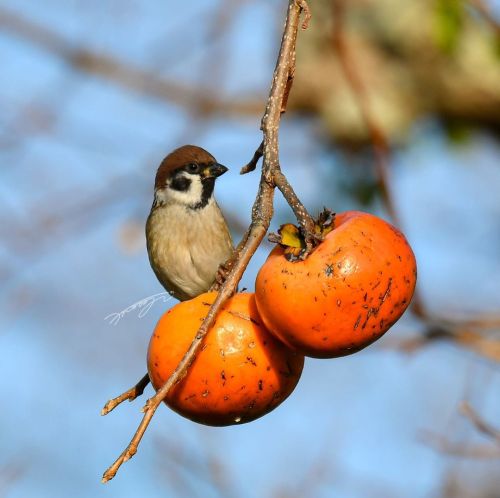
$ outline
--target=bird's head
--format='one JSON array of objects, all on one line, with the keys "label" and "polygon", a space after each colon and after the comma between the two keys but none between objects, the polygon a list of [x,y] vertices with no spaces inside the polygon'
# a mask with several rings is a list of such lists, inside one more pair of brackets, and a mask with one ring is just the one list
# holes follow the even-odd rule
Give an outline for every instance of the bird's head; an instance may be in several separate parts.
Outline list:
[{"label": "bird's head", "polygon": [[205,207],[212,198],[216,178],[225,173],[229,169],[218,163],[212,155],[202,148],[191,145],[186,145],[172,151],[161,163],[157,171],[155,181],[155,205],[172,204],[184,205],[188,209],[199,209]]}]

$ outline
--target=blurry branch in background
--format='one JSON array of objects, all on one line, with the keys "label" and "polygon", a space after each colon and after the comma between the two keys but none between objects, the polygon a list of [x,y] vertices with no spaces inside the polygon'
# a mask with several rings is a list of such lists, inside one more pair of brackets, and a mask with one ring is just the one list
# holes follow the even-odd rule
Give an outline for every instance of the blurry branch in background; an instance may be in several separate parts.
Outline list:
[{"label": "blurry branch in background", "polygon": [[[168,475],[168,485],[175,489],[174,495],[181,497],[207,496],[205,487],[214,492],[214,496],[221,498],[236,498],[242,495],[237,482],[232,482],[233,468],[221,454],[219,450],[211,445],[206,432],[200,429],[195,444],[182,440],[177,437],[168,439],[164,437],[156,439],[159,457],[158,467],[162,476]],[[338,473],[334,472],[332,459],[325,456],[327,452],[323,449],[310,462],[292,476],[285,476],[283,485],[278,485],[270,489],[264,496],[276,498],[298,498],[320,496],[322,487],[330,485],[334,479],[338,480]],[[200,491],[200,484],[204,485],[203,491]]]},{"label": "blurry branch in background", "polygon": [[[225,265],[229,270],[225,281],[219,289],[218,294],[185,355],[170,377],[154,396],[148,400],[143,408],[144,416],[129,444],[116,460],[105,472],[102,481],[106,482],[113,478],[122,464],[133,457],[156,410],[173,386],[183,379],[201,347],[205,336],[215,320],[217,314],[223,305],[233,294],[247,266],[268,230],[273,214],[274,187],[280,190],[295,214],[308,242],[314,237],[314,222],[301,203],[280,168],[279,155],[278,134],[283,106],[291,86],[295,68],[295,60],[296,40],[301,11],[305,12],[304,29],[310,16],[308,6],[305,0],[290,0],[278,58],[274,72],[270,92],[261,124],[263,135],[263,160],[261,177],[257,194],[252,210],[252,221],[230,260]],[[101,413],[105,415],[110,412],[105,409]]]},{"label": "blurry branch in background", "polygon": [[492,439],[498,446],[500,451],[500,427],[496,428],[491,425],[487,422],[482,419],[481,417],[472,407],[467,401],[463,401],[460,407],[460,411],[465,417],[469,419],[479,432],[488,437]]},{"label": "blurry branch in background", "polygon": [[[389,142],[370,105],[370,98],[362,78],[355,63],[355,55],[350,49],[344,27],[345,12],[348,4],[345,0],[333,0],[332,5],[333,28],[332,41],[339,59],[340,65],[357,103],[366,126],[368,130],[374,152],[375,168],[383,201],[388,212],[396,224],[400,225],[398,214],[390,189],[390,149]],[[425,331],[417,337],[395,343],[391,340],[389,343],[406,352],[412,352],[436,340],[448,340],[496,362],[500,362],[500,337],[485,337],[484,332],[490,328],[500,328],[500,317],[493,321],[479,319],[463,322],[459,319],[430,316],[426,311],[417,289],[412,300],[412,311],[425,323]],[[475,3],[482,0],[470,0]]]},{"label": "blurry branch in background", "polygon": [[[26,217],[10,213],[8,218],[0,219],[0,234],[4,235],[6,247],[14,260],[27,259],[31,262],[42,257],[64,238],[68,239],[71,234],[89,227],[95,227],[99,221],[108,219],[102,215],[121,202],[128,202],[137,196],[137,187],[138,171],[149,171],[159,160],[155,147],[155,153],[135,170],[108,178],[101,189],[68,194],[64,191],[50,193],[50,200],[57,198],[56,204],[44,198],[41,202],[32,202],[25,211],[30,214]],[[80,82],[76,75],[65,71],[60,79],[16,110],[13,117],[0,138],[0,144],[4,147],[15,148],[22,153],[22,147],[26,139],[32,139],[34,133],[53,134],[59,118]],[[190,141],[196,132],[200,132],[207,120],[221,109],[214,107],[207,108],[205,101],[216,99],[215,88],[220,88],[225,69],[221,63],[229,58],[221,53],[216,54],[214,46],[227,29],[227,25],[231,22],[240,3],[233,0],[224,0],[217,14],[213,16],[208,36],[210,50],[205,46],[204,59],[200,66],[201,75],[210,68],[212,92],[208,87],[205,92],[196,90],[197,99],[189,101],[190,116],[180,133],[170,141],[181,144],[189,130]],[[77,65],[83,60],[93,60],[94,56],[87,50],[71,49],[64,39],[50,30],[8,12],[0,8],[0,27],[12,31],[17,35]],[[8,263],[2,271],[2,278],[7,281],[20,276],[15,265]],[[246,227],[243,221],[232,215],[227,219],[231,229],[243,234]],[[98,137],[88,137],[88,143],[78,145],[88,151],[89,144],[98,143]],[[136,232],[142,242],[143,232],[142,228]],[[150,78],[145,72],[142,76],[146,82]],[[71,136],[78,139],[83,130]],[[122,65],[120,70],[127,72],[127,65]],[[220,50],[226,50],[228,45],[223,45]],[[141,247],[135,239],[135,247]],[[214,70],[217,77],[215,82],[213,76]],[[104,146],[109,150],[110,143]],[[62,141],[59,135],[56,140]],[[64,133],[69,133],[66,127]]]},{"label": "blurry branch in background", "polygon": [[497,37],[500,37],[500,24],[498,20],[494,16],[488,4],[483,0],[466,0],[480,15],[488,24],[495,33]]},{"label": "blurry branch in background", "polygon": [[6,498],[9,494],[10,490],[15,482],[21,477],[27,464],[11,464],[0,467],[0,498]]},{"label": "blurry branch in background", "polygon": [[152,96],[187,109],[195,108],[197,113],[214,112],[235,115],[257,115],[261,109],[261,102],[257,99],[245,100],[241,98],[230,100],[226,100],[212,93],[207,94],[205,90],[160,78],[156,72],[146,70],[118,60],[110,56],[106,56],[81,47],[73,47],[69,41],[57,33],[41,25],[26,19],[5,9],[0,8],[0,28],[51,53],[60,58],[75,69],[104,78],[128,89]]},{"label": "blurry branch in background", "polygon": [[[425,327],[424,331],[418,335],[414,337],[402,339],[387,339],[386,346],[409,354],[417,351],[438,341],[446,341],[471,351],[491,361],[500,363],[500,339],[498,336],[498,329],[500,325],[492,326],[493,322],[485,320],[484,325],[481,325],[480,320],[475,320],[469,324],[466,322],[436,320],[432,318],[426,318],[422,316]],[[487,335],[487,333],[490,329],[494,331]]]},{"label": "blurry branch in background", "polygon": [[278,489],[271,494],[275,498],[297,498],[321,496],[321,487],[331,485],[333,480],[334,472],[332,468],[332,460],[325,456],[327,451],[322,451],[309,465],[301,469],[302,473],[297,473],[287,479],[288,482],[286,488]]},{"label": "blurry branch in background", "polygon": [[358,106],[369,133],[374,153],[378,185],[387,210],[392,219],[397,223],[397,214],[390,193],[389,165],[390,159],[390,150],[388,141],[371,108],[369,96],[361,76],[357,69],[353,56],[349,48],[344,26],[344,20],[346,4],[346,0],[332,0],[332,8],[333,26],[332,41],[342,69],[353,94],[357,100]]},{"label": "blurry branch in background", "polygon": [[500,428],[496,428],[484,420],[471,406],[467,401],[463,401],[459,408],[461,414],[469,420],[479,433],[491,440],[491,443],[485,444],[474,444],[452,441],[444,436],[427,431],[422,434],[422,440],[437,450],[452,455],[462,457],[480,459],[500,459]]},{"label": "blurry branch in background", "polygon": [[230,479],[231,470],[216,449],[212,448],[207,439],[204,432],[200,431],[196,445],[190,445],[185,441],[181,441],[177,438],[170,440],[163,437],[157,440],[158,449],[161,463],[160,470],[163,476],[166,468],[168,472],[168,484],[177,488],[179,497],[202,495],[206,497],[206,493],[199,493],[200,483],[212,490],[219,498],[235,498],[239,496]]}]

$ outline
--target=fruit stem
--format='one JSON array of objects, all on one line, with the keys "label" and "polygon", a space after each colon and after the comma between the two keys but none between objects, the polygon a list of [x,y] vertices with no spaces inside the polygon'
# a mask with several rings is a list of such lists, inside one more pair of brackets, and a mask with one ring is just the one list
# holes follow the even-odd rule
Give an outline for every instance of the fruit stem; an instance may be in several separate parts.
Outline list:
[{"label": "fruit stem", "polygon": [[321,240],[321,236],[315,233],[315,221],[301,202],[285,176],[280,169],[276,169],[273,176],[275,185],[280,191],[285,199],[291,207],[302,230],[307,251],[308,252],[317,244],[318,240]]}]

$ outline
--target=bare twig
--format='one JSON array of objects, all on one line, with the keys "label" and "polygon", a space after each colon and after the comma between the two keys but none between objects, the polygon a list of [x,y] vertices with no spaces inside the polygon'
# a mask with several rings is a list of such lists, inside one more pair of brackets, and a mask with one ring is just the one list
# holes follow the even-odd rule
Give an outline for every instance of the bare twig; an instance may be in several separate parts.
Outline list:
[{"label": "bare twig", "polygon": [[[114,477],[122,464],[133,456],[158,406],[165,398],[170,389],[184,378],[202,344],[204,337],[214,322],[217,314],[226,301],[234,292],[251,258],[257,249],[267,231],[273,214],[274,176],[279,169],[278,144],[278,135],[282,105],[291,68],[294,61],[295,43],[301,11],[304,9],[305,1],[290,0],[286,21],[277,63],[274,71],[271,89],[262,121],[262,129],[264,137],[262,173],[257,195],[252,210],[252,218],[250,226],[235,253],[237,257],[219,293],[185,355],[170,377],[154,396],[147,401],[143,409],[144,416],[129,444],[114,463],[106,471],[103,476],[103,482],[107,482]],[[309,216],[304,209],[304,218]]]},{"label": "bare twig", "polygon": [[138,397],[143,394],[145,387],[150,383],[149,375],[145,374],[143,378],[140,379],[136,385],[131,388],[120,395],[108,401],[105,405],[101,411],[101,415],[106,415],[110,412],[125,400],[132,401]]},{"label": "bare twig", "polygon": [[244,166],[240,169],[240,174],[245,174],[255,170],[258,162],[261,158],[263,155],[263,150],[264,142],[262,141],[251,160]]}]

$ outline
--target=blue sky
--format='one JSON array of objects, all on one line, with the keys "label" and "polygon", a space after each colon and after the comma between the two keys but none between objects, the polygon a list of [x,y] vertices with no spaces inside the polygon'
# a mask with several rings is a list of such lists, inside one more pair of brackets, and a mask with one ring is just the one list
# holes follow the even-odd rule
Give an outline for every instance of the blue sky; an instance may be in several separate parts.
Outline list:
[{"label": "blue sky", "polygon": [[[412,335],[422,327],[408,315],[377,344],[354,356],[328,361],[308,360],[301,382],[291,397],[274,412],[248,425],[219,429],[197,426],[161,406],[135,458],[123,466],[115,480],[103,487],[99,476],[122,450],[138,423],[143,399],[122,406],[104,419],[98,414],[103,403],[143,376],[148,338],[165,305],[157,303],[143,319],[132,313],[113,327],[103,317],[162,290],[150,269],[141,233],[150,206],[154,171],[162,156],[181,141],[196,141],[232,169],[217,185],[217,195],[224,210],[244,224],[248,221],[259,175],[237,175],[260,141],[259,118],[218,117],[196,125],[180,107],[124,89],[102,79],[72,71],[56,57],[0,29],[0,56],[3,76],[0,91],[2,147],[0,153],[1,260],[0,378],[5,408],[0,413],[0,467],[20,471],[6,491],[8,498],[51,497],[217,496],[192,465],[190,472],[181,466],[182,457],[205,466],[209,454],[223,464],[236,497],[268,497],[308,487],[311,496],[353,498],[400,496],[411,498],[441,496],[443,479],[457,468],[474,479],[493,470],[494,462],[463,464],[438,453],[421,440],[421,432],[428,429],[463,441],[476,441],[475,431],[457,413],[457,405],[465,396],[490,420],[500,419],[499,370],[484,360],[449,344],[437,344],[409,356],[390,349],[391,339]],[[419,288],[431,311],[453,314],[497,313],[500,307],[500,179],[498,142],[483,134],[474,135],[468,145],[451,147],[436,124],[431,121],[417,124],[408,146],[393,157],[393,189],[406,233],[415,250],[419,266]],[[159,72],[169,79],[205,84],[197,68],[202,64],[208,28],[203,21],[212,12],[213,2],[201,1],[172,5],[167,2],[51,2],[6,1],[3,7],[57,31],[75,45],[84,45]],[[255,1],[246,3],[214,49],[227,65],[220,87],[228,97],[242,93],[266,99],[284,3]],[[281,134],[281,160],[288,177],[312,213],[328,205],[339,211],[358,207],[337,182],[348,166],[318,141],[318,122],[286,115]],[[271,247],[266,243],[257,253],[241,282],[252,290],[256,272]],[[274,230],[292,215],[277,195]],[[30,130],[26,116],[39,119],[40,126]],[[377,204],[369,208],[386,216]],[[128,232],[133,242],[122,243]]]}]

